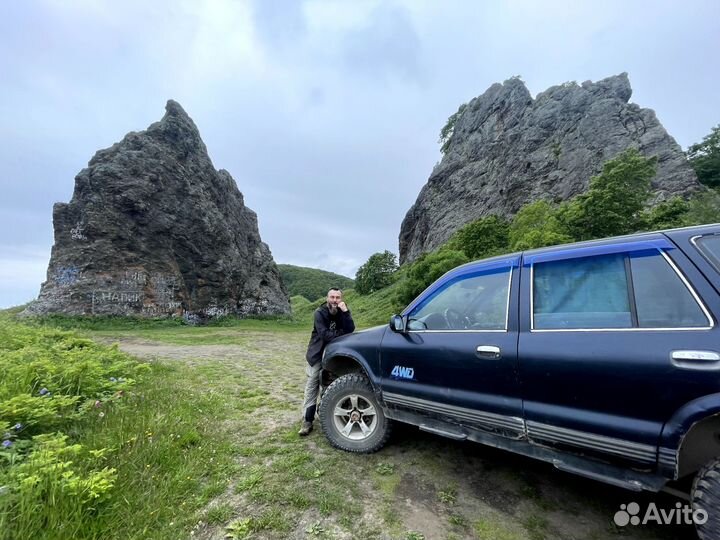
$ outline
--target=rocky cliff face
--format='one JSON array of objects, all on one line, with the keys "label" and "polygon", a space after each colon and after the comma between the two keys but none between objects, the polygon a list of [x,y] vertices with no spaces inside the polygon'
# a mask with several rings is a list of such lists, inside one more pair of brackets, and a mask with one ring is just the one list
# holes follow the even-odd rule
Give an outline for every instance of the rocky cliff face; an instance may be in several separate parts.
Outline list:
[{"label": "rocky cliff face", "polygon": [[76,177],[74,194],[69,204],[56,203],[53,212],[55,240],[47,274],[38,299],[27,308],[26,314],[64,313],[69,314],[160,316],[181,315],[191,319],[228,315],[289,314],[289,301],[268,246],[260,240],[256,214],[246,206],[235,182],[227,171],[215,170],[196,126],[178,103],[169,100],[164,118],[142,132],[131,132],[120,142],[107,149],[100,150]]},{"label": "rocky cliff face", "polygon": [[675,195],[686,195],[701,188],[678,143],[665,131],[652,110],[629,103],[632,90],[626,73],[594,82],[587,81],[580,85],[570,83],[552,87],[533,99],[522,81],[515,79],[492,85],[485,93],[469,102],[458,118],[445,155],[436,167],[403,221],[399,238],[400,263],[412,261],[422,253],[437,248],[466,223],[491,214],[512,217],[524,204],[540,199],[562,201],[586,190],[591,176],[600,173],[603,163],[629,147],[635,147],[645,156],[658,156],[658,171],[653,183],[654,203]]}]

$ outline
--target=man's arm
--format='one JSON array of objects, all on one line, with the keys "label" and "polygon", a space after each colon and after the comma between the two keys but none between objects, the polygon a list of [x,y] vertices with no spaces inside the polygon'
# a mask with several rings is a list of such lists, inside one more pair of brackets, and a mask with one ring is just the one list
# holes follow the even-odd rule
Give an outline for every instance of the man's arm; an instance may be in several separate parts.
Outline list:
[{"label": "man's arm", "polygon": [[342,312],[342,319],[343,333],[348,334],[354,332],[355,328],[355,324],[352,317],[350,310]]}]

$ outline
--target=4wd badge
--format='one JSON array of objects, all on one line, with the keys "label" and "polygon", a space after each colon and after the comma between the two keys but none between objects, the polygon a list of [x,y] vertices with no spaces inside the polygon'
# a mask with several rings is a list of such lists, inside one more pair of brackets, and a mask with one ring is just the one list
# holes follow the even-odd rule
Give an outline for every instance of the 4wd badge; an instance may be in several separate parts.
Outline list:
[{"label": "4wd badge", "polygon": [[412,380],[414,377],[414,368],[395,365],[391,372],[391,377],[399,379],[407,379]]}]

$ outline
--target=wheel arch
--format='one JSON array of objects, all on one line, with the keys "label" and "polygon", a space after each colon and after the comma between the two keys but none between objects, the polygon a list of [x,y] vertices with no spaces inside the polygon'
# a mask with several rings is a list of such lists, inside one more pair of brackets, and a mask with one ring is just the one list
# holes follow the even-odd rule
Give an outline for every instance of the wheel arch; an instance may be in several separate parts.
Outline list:
[{"label": "wheel arch", "polygon": [[[663,427],[659,442],[658,455],[658,466],[659,472],[668,478],[677,479],[686,474],[691,469],[692,458],[695,454],[695,441],[700,439],[701,430],[706,429],[707,425],[701,423],[720,415],[720,393],[715,393],[698,398],[687,403],[676,411]],[[681,466],[681,458],[685,458],[685,464]],[[692,431],[697,427],[698,431]],[[689,455],[691,460],[687,460]]]},{"label": "wheel arch", "polygon": [[322,378],[321,382],[324,387],[328,386],[332,380],[344,375],[351,373],[360,373],[367,377],[374,389],[377,391],[378,385],[368,365],[364,360],[357,356],[346,352],[342,352],[334,355],[329,358],[324,358],[322,363],[323,365]]},{"label": "wheel arch", "polygon": [[720,411],[713,415],[700,420],[694,423],[682,439],[678,454],[678,477],[680,478],[697,472],[712,460],[720,457]]}]

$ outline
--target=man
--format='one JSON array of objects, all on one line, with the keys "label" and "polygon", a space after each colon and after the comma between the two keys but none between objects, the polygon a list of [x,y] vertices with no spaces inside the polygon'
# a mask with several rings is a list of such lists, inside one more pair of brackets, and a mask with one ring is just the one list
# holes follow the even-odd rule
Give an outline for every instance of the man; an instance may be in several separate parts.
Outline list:
[{"label": "man", "polygon": [[314,325],[306,355],[307,364],[306,368],[307,380],[304,395],[303,418],[302,426],[298,433],[302,436],[306,436],[313,430],[313,423],[316,411],[320,385],[321,362],[324,349],[329,342],[341,335],[352,333],[356,328],[350,312],[342,298],[342,291],[336,288],[332,288],[328,291],[326,302],[314,311]]}]

